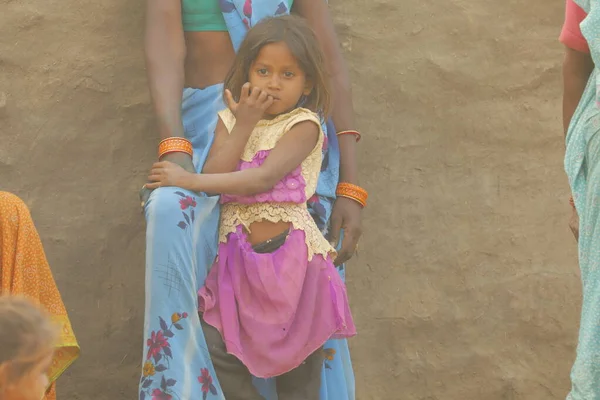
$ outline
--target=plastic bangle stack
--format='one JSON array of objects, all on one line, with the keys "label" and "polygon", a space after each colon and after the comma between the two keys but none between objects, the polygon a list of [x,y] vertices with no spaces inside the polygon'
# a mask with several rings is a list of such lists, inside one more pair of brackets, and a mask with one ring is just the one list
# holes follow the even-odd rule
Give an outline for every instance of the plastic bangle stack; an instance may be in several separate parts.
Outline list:
[{"label": "plastic bangle stack", "polygon": [[356,135],[356,142],[360,141],[361,137],[361,135],[358,131],[354,130],[343,130],[345,131],[340,131],[335,134],[338,136],[349,134]]},{"label": "plastic bangle stack", "polygon": [[182,152],[190,155],[191,157],[193,154],[193,150],[192,145],[190,141],[184,138],[180,137],[171,137],[163,140],[159,143],[158,154],[159,159],[165,155],[169,153],[178,152]]},{"label": "plastic bangle stack", "polygon": [[336,195],[339,197],[343,197],[351,199],[355,201],[360,204],[362,208],[366,207],[368,195],[367,191],[359,186],[353,184],[347,183],[339,183],[336,190]]}]

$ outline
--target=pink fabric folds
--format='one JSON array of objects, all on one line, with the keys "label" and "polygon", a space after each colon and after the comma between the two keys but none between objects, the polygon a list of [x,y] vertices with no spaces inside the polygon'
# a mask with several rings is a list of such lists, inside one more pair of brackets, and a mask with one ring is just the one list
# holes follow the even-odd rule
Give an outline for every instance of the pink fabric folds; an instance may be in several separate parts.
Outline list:
[{"label": "pink fabric folds", "polygon": [[297,367],[311,354],[322,346],[329,338],[344,338],[356,335],[356,329],[350,311],[345,286],[330,258],[316,255],[308,262],[304,231],[292,229],[284,245],[272,253],[260,254],[253,251],[242,228],[238,227],[237,231],[229,235],[228,242],[219,244],[219,256],[209,273],[205,285],[199,292],[199,310],[204,313],[205,321],[220,331],[229,352],[239,358],[254,376],[264,378],[281,375]]}]

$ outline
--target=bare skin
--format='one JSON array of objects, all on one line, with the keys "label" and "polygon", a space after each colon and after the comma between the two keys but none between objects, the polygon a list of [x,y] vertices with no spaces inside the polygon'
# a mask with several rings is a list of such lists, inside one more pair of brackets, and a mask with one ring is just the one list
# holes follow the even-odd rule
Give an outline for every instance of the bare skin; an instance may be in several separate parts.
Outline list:
[{"label": "bare skin", "polygon": [[[589,54],[566,47],[565,52],[565,57],[563,63],[563,125],[565,137],[574,113],[578,105],[594,66],[591,56]],[[572,206],[572,214],[568,225],[577,241],[579,237],[579,217],[576,209]]]},{"label": "bare skin", "polygon": [[[184,32],[181,17],[181,2],[177,0],[147,0],[146,35],[146,58],[149,84],[160,139],[176,136],[184,136],[181,114],[181,99],[183,87],[203,88],[223,81],[234,60],[234,52],[228,32]],[[328,70],[333,84],[333,106],[332,119],[338,130],[356,129],[349,78],[327,4],[324,0],[295,0],[292,12],[304,17],[315,31],[325,53]],[[338,198],[333,206],[329,240],[334,244],[338,244],[341,229],[344,229],[344,238],[335,263],[340,264],[350,259],[355,252],[362,230],[362,209],[358,203],[346,198]],[[339,138],[340,154],[340,181],[358,184],[358,174],[355,137],[344,135]],[[181,153],[170,153],[161,160],[174,162],[190,172],[194,171],[191,157]],[[147,198],[149,191],[142,195]]]}]

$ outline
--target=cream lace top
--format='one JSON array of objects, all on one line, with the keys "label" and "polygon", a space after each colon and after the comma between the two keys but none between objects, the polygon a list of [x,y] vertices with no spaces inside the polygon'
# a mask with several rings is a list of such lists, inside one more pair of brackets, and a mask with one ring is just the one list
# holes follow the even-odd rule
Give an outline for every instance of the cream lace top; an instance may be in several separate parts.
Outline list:
[{"label": "cream lace top", "polygon": [[[302,108],[298,108],[288,113],[280,115],[272,120],[261,120],[256,126],[249,138],[238,166],[238,170],[259,167],[277,143],[295,124],[305,121],[313,121],[319,128],[319,138],[313,150],[303,162],[293,171],[284,177],[275,187],[264,193],[248,196],[222,195],[221,219],[219,240],[224,243],[229,235],[241,224],[248,230],[251,223],[263,220],[274,222],[282,221],[291,223],[294,229],[303,230],[305,234],[309,260],[316,254],[326,255],[335,253],[334,249],[319,230],[307,208],[306,201],[315,194],[322,161],[322,150],[324,137],[319,118],[312,111]],[[231,132],[235,124],[235,117],[228,108],[218,113],[227,130]]]}]

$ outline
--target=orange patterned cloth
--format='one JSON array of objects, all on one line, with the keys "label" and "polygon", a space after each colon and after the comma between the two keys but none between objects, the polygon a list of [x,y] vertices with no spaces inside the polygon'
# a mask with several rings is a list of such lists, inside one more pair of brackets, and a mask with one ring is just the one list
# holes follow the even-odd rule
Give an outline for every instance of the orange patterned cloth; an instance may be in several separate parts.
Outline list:
[{"label": "orange patterned cloth", "polygon": [[25,296],[44,306],[61,329],[60,339],[49,374],[51,385],[43,400],[56,400],[55,381],[75,360],[79,355],[79,346],[74,335],[66,310],[48,264],[40,239],[27,207],[18,197],[6,192],[0,192],[0,294],[16,294]]}]

